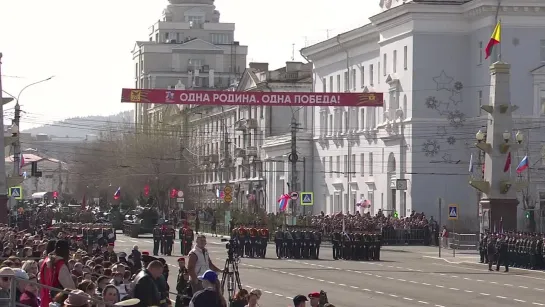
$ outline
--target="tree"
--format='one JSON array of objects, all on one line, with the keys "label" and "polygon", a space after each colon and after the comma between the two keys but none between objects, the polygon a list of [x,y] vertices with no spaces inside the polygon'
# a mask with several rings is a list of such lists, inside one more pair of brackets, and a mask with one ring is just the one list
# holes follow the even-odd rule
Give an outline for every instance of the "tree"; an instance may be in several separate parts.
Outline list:
[{"label": "tree", "polygon": [[155,129],[142,133],[136,133],[132,131],[120,131],[112,128],[109,132],[103,133],[98,141],[87,144],[79,154],[76,174],[80,177],[75,188],[79,196],[85,194],[88,199],[100,195],[108,201],[115,203],[113,195],[119,186],[121,190],[123,203],[141,201],[145,184],[149,186],[149,194],[154,200],[154,204],[166,212],[169,201],[169,192],[172,188],[179,189],[186,189],[188,174],[188,163],[181,154],[182,147],[180,143],[179,133],[171,129]]}]

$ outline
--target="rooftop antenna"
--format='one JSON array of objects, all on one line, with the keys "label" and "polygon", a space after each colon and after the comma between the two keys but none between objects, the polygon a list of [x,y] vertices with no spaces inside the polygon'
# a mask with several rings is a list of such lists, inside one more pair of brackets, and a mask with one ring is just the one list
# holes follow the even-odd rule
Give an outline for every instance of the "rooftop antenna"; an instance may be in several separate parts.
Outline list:
[{"label": "rooftop antenna", "polygon": [[292,43],[292,55],[291,60],[294,61],[295,49],[295,45],[296,44]]}]

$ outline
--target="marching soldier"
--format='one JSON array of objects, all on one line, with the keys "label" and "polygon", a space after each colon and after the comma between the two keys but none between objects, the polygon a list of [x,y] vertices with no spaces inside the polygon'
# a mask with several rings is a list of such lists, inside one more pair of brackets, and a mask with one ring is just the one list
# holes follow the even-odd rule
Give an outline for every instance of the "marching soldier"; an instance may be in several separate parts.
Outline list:
[{"label": "marching soldier", "polygon": [[488,237],[487,244],[487,249],[488,261],[488,265],[489,271],[492,271],[492,266],[494,262],[496,253],[495,237],[492,235]]},{"label": "marching soldier", "polygon": [[320,246],[321,244],[322,239],[322,235],[320,231],[316,231],[314,232],[315,244],[314,248],[315,252],[314,257],[315,259],[319,259]]},{"label": "marching soldier", "polygon": [[332,247],[333,259],[336,260],[340,259],[342,257],[341,248],[341,239],[342,237],[338,230],[335,230],[333,233],[331,238],[332,242]]},{"label": "marching soldier", "polygon": [[239,251],[241,252],[237,253],[242,257],[247,256],[248,252],[247,241],[248,241],[247,236],[247,231],[243,226],[239,226],[238,230],[239,246]]},{"label": "marching soldier", "polygon": [[301,253],[303,241],[302,235],[300,230],[299,229],[295,229],[294,231],[293,242],[293,250],[294,258],[296,259],[300,259],[301,257]]},{"label": "marching soldier", "polygon": [[301,255],[303,259],[310,259],[311,251],[311,246],[312,242],[311,240],[310,233],[308,230],[304,230],[302,233],[302,245],[301,252],[302,250],[302,255]]},{"label": "marching soldier", "polygon": [[269,236],[269,232],[267,228],[263,228],[261,229],[260,230],[260,239],[259,237],[260,243],[260,251],[258,256],[262,258],[265,258],[266,256],[267,244],[268,244]]},{"label": "marching soldier", "polygon": [[178,232],[178,236],[180,243],[180,251],[182,256],[188,255],[185,252],[184,248],[185,242],[185,226],[180,227],[180,228]]},{"label": "marching soldier", "polygon": [[194,233],[192,228],[188,225],[186,225],[184,232],[184,239],[185,243],[184,248],[184,252],[187,254],[189,254],[189,252],[192,248],[192,244],[194,240]]},{"label": "marching soldier", "polygon": [[167,256],[171,256],[173,248],[175,233],[175,231],[172,226],[169,225],[166,229],[165,232],[165,245],[166,243],[165,253]]},{"label": "marching soldier", "polygon": [[496,245],[496,249],[498,256],[496,266],[496,271],[499,271],[499,269],[502,263],[504,264],[505,268],[505,272],[509,272],[508,265],[509,265],[507,256],[508,254],[508,248],[507,243],[505,237],[505,235],[501,235],[501,236],[497,241]]},{"label": "marching soldier", "polygon": [[485,240],[484,242],[485,237],[483,233],[480,234],[479,247],[478,247],[480,258],[480,263],[484,263],[485,259],[485,247],[484,249]]},{"label": "marching soldier", "polygon": [[257,255],[256,254],[257,240],[258,232],[256,228],[252,227],[249,231],[249,239],[246,243],[246,251],[248,257],[253,258]]},{"label": "marching soldier", "polygon": [[153,254],[154,256],[158,256],[158,253],[161,247],[161,240],[162,236],[161,234],[161,230],[157,224],[156,226],[153,230]]},{"label": "marching soldier", "polygon": [[290,230],[289,229],[286,229],[285,233],[284,231],[284,257],[287,258],[293,258],[293,243],[294,239],[292,234]]},{"label": "marching soldier", "polygon": [[281,227],[278,227],[275,233],[275,236],[274,241],[275,239],[276,252],[277,258],[280,259],[284,257],[284,250],[283,246],[284,242],[284,233],[281,229]]}]

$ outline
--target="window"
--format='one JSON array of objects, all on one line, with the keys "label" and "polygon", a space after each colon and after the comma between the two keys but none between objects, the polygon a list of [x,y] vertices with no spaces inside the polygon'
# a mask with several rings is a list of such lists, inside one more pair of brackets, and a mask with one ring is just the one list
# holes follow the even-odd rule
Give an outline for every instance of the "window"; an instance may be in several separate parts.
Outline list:
[{"label": "window", "polygon": [[369,176],[373,176],[373,154],[371,151],[369,154]]},{"label": "window", "polygon": [[333,114],[331,114],[329,115],[328,124],[328,135],[331,135],[333,132]]},{"label": "window", "polygon": [[190,59],[188,62],[188,68],[197,70],[201,68],[204,65],[203,60],[199,59]]},{"label": "window", "polygon": [[545,40],[541,40],[540,43],[540,58],[541,62],[545,62]]},{"label": "window", "polygon": [[351,167],[350,171],[351,177],[355,177],[356,175],[356,156],[357,155],[353,154],[352,155],[350,163],[351,161]]},{"label": "window", "polygon": [[323,85],[323,89],[322,89],[324,93],[327,92],[327,87],[326,78],[324,78],[322,79]]},{"label": "window", "polygon": [[483,94],[482,90],[479,90],[478,93],[478,100],[479,112],[479,116],[483,116],[482,115],[483,109],[482,111],[481,106],[483,106]]},{"label": "window", "polygon": [[204,16],[186,16],[186,22],[191,23],[191,22],[196,24],[200,24],[204,23]]},{"label": "window", "polygon": [[369,67],[369,75],[370,85],[373,86],[374,84],[374,80],[373,76],[374,70],[373,64],[372,63]]},{"label": "window", "polygon": [[337,178],[341,177],[340,176],[340,158],[342,157],[338,156],[336,158],[336,168]]},{"label": "window", "polygon": [[364,130],[365,126],[365,110],[366,109],[362,108],[360,110],[360,119],[359,128],[360,130]]},{"label": "window", "polygon": [[365,69],[363,65],[360,68],[360,80],[361,78],[360,83],[361,87],[363,88],[365,84]]},{"label": "window", "polygon": [[166,32],[164,36],[165,37],[165,41],[168,42],[169,38],[169,32]]},{"label": "window", "polygon": [[365,158],[364,153],[361,153],[360,156],[360,174],[363,178],[364,174],[364,169],[365,171],[364,162]]},{"label": "window", "polygon": [[545,90],[541,90],[540,93],[540,101],[541,111],[541,115],[545,115]]},{"label": "window", "polygon": [[330,76],[329,79],[329,92],[333,92],[333,88],[334,90],[333,86],[334,82],[333,81],[333,76]]},{"label": "window", "polygon": [[337,92],[341,92],[341,77],[339,73],[337,76]]},{"label": "window", "polygon": [[343,159],[344,164],[344,168],[343,173],[344,173],[344,177],[347,177],[348,175],[348,170],[349,172],[348,168],[349,164],[348,163],[348,155],[344,155],[344,161]]},{"label": "window", "polygon": [[329,161],[328,162],[329,166],[328,164],[328,169],[329,177],[332,178],[333,174],[333,161],[332,156],[329,156],[328,159]]},{"label": "window", "polygon": [[481,40],[479,43],[479,50],[478,61],[478,65],[482,64],[483,58],[483,43]]},{"label": "window", "polygon": [[397,69],[397,50],[394,50],[393,53],[393,61],[392,65],[393,73],[396,73]]},{"label": "window", "polygon": [[383,75],[386,76],[387,68],[387,56],[386,52],[383,56]]},{"label": "window", "polygon": [[345,92],[349,91],[349,72],[347,71],[345,72],[344,73],[344,90]]},{"label": "window", "polygon": [[211,41],[214,44],[229,44],[230,42],[229,35],[225,33],[212,33],[211,35],[210,33]]},{"label": "window", "polygon": [[381,74],[380,69],[381,69],[380,62],[378,62],[377,69],[378,70],[377,73],[377,83],[380,84],[380,72]]},{"label": "window", "polygon": [[403,54],[404,58],[403,60],[404,64],[404,69],[407,70],[408,52],[408,47],[406,46],[404,46],[404,56]]},{"label": "window", "polygon": [[355,90],[356,88],[356,70],[354,67],[352,70],[352,74],[351,78],[352,80],[351,79],[352,89]]},{"label": "window", "polygon": [[344,132],[347,133],[350,127],[349,126],[349,115],[348,111],[344,111],[344,119],[343,117],[344,125]]}]

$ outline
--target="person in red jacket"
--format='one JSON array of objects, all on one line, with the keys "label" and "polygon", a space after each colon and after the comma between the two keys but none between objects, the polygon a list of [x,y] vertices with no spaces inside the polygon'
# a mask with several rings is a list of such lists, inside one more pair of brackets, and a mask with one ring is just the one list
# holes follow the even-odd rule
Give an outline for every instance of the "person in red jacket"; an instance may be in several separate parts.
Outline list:
[{"label": "person in red jacket", "polygon": [[[47,286],[60,289],[66,288],[75,289],[76,287],[72,278],[68,267],[69,253],[69,245],[67,241],[63,240],[56,241],[54,252],[48,255],[43,262],[40,269],[40,283]],[[40,296],[41,302],[40,307],[48,307],[52,299],[58,292],[44,288],[41,289]]]}]

